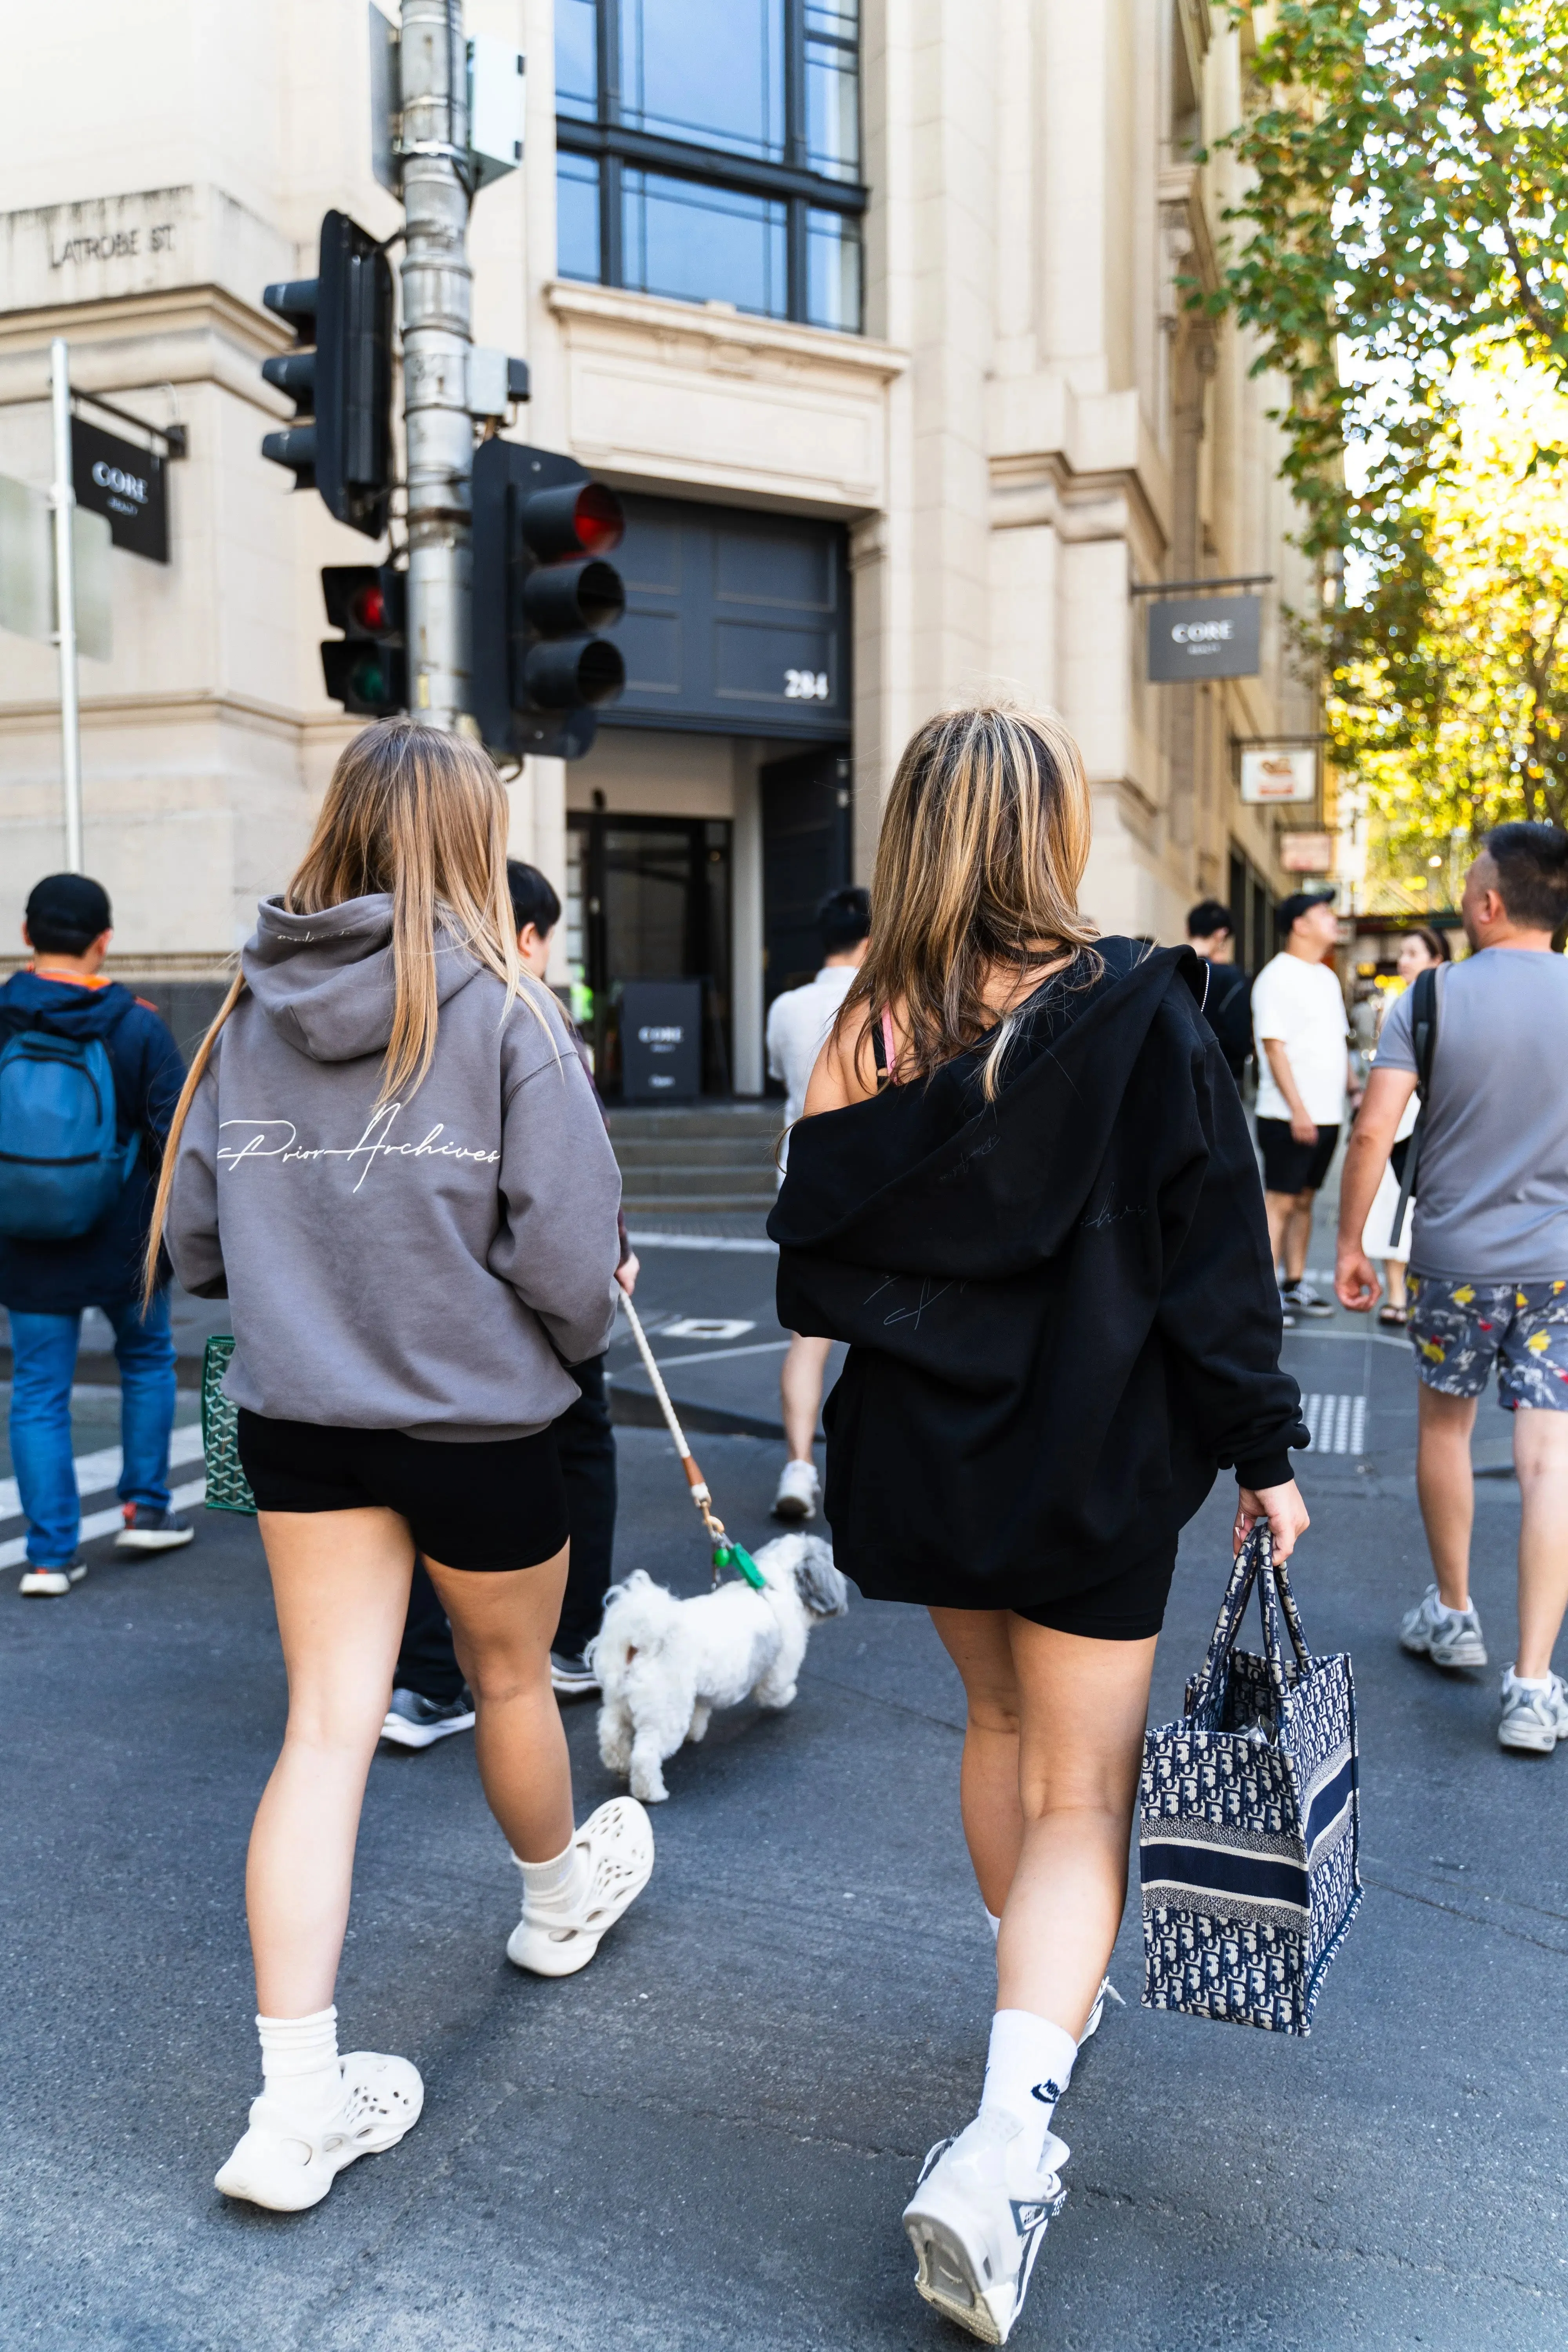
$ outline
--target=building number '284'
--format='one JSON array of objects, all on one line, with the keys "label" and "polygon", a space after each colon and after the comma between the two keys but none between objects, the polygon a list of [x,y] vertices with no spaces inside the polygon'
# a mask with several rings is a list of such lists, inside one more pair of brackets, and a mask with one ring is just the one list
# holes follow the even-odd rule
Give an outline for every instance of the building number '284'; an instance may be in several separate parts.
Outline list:
[{"label": "building number '284'", "polygon": [[827,673],[788,667],[784,673],[784,698],[826,701],[831,696]]}]

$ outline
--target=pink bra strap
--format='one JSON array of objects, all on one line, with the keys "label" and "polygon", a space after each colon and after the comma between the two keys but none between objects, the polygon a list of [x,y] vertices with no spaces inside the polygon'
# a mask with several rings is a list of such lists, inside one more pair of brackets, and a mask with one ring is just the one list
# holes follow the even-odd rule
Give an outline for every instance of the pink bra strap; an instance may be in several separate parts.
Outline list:
[{"label": "pink bra strap", "polygon": [[894,1033],[889,1008],[883,1007],[880,1016],[881,1034],[884,1051],[885,1075],[890,1083],[894,1078],[896,1065],[896,1048]]}]

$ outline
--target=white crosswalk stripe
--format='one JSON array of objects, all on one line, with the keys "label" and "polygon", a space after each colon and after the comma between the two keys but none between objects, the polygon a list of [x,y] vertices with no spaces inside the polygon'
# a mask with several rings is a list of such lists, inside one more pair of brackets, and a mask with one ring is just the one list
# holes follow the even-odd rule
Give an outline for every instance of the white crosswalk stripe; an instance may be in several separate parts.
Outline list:
[{"label": "white crosswalk stripe", "polygon": [[[117,1503],[112,1507],[84,1517],[80,1528],[80,1541],[86,1542],[118,1530],[122,1524],[122,1507]],[[176,1511],[201,1504],[205,1496],[205,1476],[172,1489],[171,1505]],[[26,1559],[26,1537],[17,1537],[0,1544],[0,1570],[21,1563]]]},{"label": "white crosswalk stripe", "polygon": [[[115,1486],[120,1477],[122,1456],[118,1445],[74,1458],[79,1494],[85,1497]],[[169,1468],[174,1469],[201,1459],[203,1451],[200,1427],[194,1423],[172,1432],[169,1454]],[[21,1515],[21,1505],[17,1482],[15,1478],[0,1478],[0,1523]]]},{"label": "white crosswalk stripe", "polygon": [[1303,1399],[1303,1416],[1310,1433],[1314,1453],[1360,1455],[1364,1450],[1366,1399],[1363,1393],[1313,1393]]}]

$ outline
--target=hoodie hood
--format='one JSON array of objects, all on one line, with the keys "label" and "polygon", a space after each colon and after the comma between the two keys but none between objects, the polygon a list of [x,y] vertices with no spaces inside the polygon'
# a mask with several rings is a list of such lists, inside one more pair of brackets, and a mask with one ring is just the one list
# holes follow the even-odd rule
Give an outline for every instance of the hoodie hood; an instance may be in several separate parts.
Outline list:
[{"label": "hoodie hood", "polygon": [[1099,940],[1104,968],[1099,979],[1078,993],[1076,1013],[1063,1034],[1002,1084],[996,1099],[950,1124],[935,1116],[940,1133],[912,1137],[906,1090],[887,1087],[867,1101],[806,1121],[794,1130],[788,1172],[767,1226],[777,1244],[854,1264],[964,1279],[1000,1279],[1041,1264],[1063,1245],[1094,1191],[1132,1075],[1160,1007],[1173,987],[1201,1000],[1205,974],[1189,949],[1149,951],[1139,940]]},{"label": "hoodie hood", "polygon": [[38,975],[28,970],[16,972],[0,990],[0,1006],[12,1016],[21,1014],[62,1035],[75,1039],[107,1038],[136,1001],[131,991],[119,982],[95,988]]},{"label": "hoodie hood", "polygon": [[[257,929],[241,952],[241,965],[247,986],[282,1040],[318,1063],[343,1063],[386,1051],[394,1016],[393,898],[375,893],[310,915],[289,913],[278,897],[260,902]],[[438,930],[436,948],[437,1003],[443,1006],[481,972],[484,967],[447,933]]]}]

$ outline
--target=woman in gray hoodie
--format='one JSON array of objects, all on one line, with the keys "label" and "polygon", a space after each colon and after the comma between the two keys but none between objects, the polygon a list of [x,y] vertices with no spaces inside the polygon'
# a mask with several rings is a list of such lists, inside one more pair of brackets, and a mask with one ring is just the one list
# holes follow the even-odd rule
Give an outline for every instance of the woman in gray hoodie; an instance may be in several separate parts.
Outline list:
[{"label": "woman in gray hoodie", "polygon": [[305,859],[282,897],[265,901],[233,987],[192,1067],[170,1134],[152,1232],[151,1268],[162,1240],[188,1290],[230,1299],[236,1348],[227,1382],[272,1579],[290,1694],[283,1748],[255,1818],[247,1881],[265,2087],[216,2187],[281,2211],[318,2203],[347,2162],[394,2145],[417,2118],[424,2093],[412,2063],[374,2053],[338,2056],[333,2000],[363,1793],[388,1700],[416,1549],[427,1562],[476,1701],[478,1759],[486,1796],[523,1874],[521,1918],[506,1948],[518,1967],[555,1977],[581,1969],[650,1875],[653,1838],[642,1807],[620,1798],[575,1830],[569,1761],[549,1671],[568,1557],[566,1507],[550,1426],[577,1392],[564,1367],[602,1351],[613,1322],[619,1176],[589,1085],[552,996],[520,968],[506,876],[506,797],[488,757],[465,740],[397,719],[367,728],[341,755]]}]

